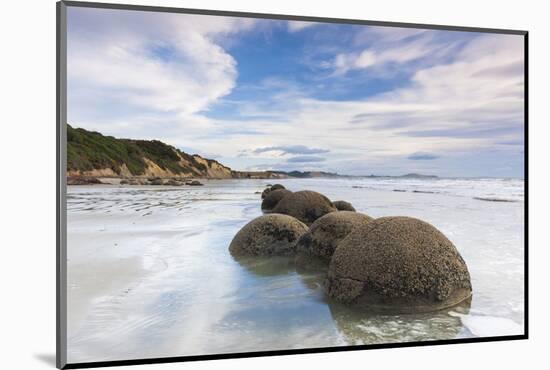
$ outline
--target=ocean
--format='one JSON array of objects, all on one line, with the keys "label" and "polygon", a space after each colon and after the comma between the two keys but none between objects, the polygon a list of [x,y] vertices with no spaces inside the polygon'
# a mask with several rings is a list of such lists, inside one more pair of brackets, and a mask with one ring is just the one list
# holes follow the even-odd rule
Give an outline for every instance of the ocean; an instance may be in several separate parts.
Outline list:
[{"label": "ocean", "polygon": [[[524,180],[513,179],[317,178],[313,179],[251,180],[209,180],[201,187],[134,186],[101,185],[68,187],[67,205],[68,299],[68,362],[102,361],[354,345],[523,334],[524,326]],[[357,210],[372,217],[407,216],[419,218],[434,225],[453,242],[466,262],[472,278],[473,294],[471,303],[432,313],[395,315],[368,312],[328,301],[323,292],[323,273],[297,271],[290,258],[234,259],[228,252],[229,243],[240,228],[261,213],[260,193],[267,183],[279,182],[292,191],[309,189],[323,193],[331,199],[350,201]]]}]

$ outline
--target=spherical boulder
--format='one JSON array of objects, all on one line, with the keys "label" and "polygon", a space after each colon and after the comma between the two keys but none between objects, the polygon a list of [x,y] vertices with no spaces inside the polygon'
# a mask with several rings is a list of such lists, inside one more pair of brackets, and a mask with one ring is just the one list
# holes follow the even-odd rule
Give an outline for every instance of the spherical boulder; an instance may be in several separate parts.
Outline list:
[{"label": "spherical boulder", "polygon": [[341,302],[390,311],[409,312],[429,312],[453,306],[469,298],[472,292],[469,272],[465,263],[454,245],[438,229],[423,221],[408,217],[382,217],[369,222],[353,231],[339,245],[330,261],[327,283],[327,292],[330,297]]},{"label": "spherical boulder", "polygon": [[340,211],[356,211],[356,210],[352,205],[351,203],[341,200],[336,201],[332,202],[335,207]]},{"label": "spherical boulder", "polygon": [[283,255],[293,255],[295,252],[295,245],[298,238],[308,230],[307,226],[298,220],[288,215],[276,214],[267,214],[259,217],[246,224],[235,236],[231,242],[229,248],[230,253],[234,256],[260,256]]},{"label": "spherical boulder", "polygon": [[272,212],[290,215],[298,219],[308,225],[311,225],[314,221],[328,213],[337,211],[330,200],[325,196],[314,191],[303,190],[290,194],[281,199]]},{"label": "spherical boulder", "polygon": [[325,215],[316,220],[305,234],[301,236],[297,243],[296,248],[298,254],[302,254],[313,257],[317,257],[329,262],[338,244],[354,230],[364,225],[373,220],[373,218],[361,213],[349,211],[341,211],[337,212],[332,212]]},{"label": "spherical boulder", "polygon": [[279,202],[282,199],[286,196],[293,193],[291,191],[284,189],[278,189],[268,193],[267,195],[263,200],[261,206],[262,211],[267,212],[271,212]]}]

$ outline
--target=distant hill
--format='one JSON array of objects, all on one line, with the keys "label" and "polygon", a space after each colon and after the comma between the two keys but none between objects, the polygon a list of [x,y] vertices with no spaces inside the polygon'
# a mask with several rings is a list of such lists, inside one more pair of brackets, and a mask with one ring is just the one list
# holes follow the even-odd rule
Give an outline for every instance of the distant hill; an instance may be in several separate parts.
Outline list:
[{"label": "distant hill", "polygon": [[67,124],[67,176],[118,177],[130,177],[141,176],[145,177],[182,178],[200,177],[205,178],[230,178],[235,177],[234,171],[214,160],[204,158],[198,155],[190,155],[158,140],[143,140],[121,139],[110,136],[105,136],[100,133],[72,127]]},{"label": "distant hill", "polygon": [[273,173],[295,178],[317,178],[321,177],[326,178],[334,178],[351,177],[346,175],[340,175],[336,173],[327,172],[321,171],[292,171],[288,172],[284,171],[270,171]]},{"label": "distant hill", "polygon": [[438,176],[432,175],[427,175],[415,173],[408,173],[410,174],[406,174],[398,177],[407,178],[438,178]]}]

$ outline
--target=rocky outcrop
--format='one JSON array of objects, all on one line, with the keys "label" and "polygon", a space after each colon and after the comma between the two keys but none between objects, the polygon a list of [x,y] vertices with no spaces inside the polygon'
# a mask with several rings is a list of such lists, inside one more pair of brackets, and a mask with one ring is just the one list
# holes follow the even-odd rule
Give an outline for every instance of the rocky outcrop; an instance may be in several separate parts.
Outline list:
[{"label": "rocky outcrop", "polygon": [[85,185],[102,184],[102,182],[98,179],[94,177],[72,177],[70,175],[67,179],[67,185]]},{"label": "rocky outcrop", "polygon": [[185,185],[194,186],[203,186],[204,184],[197,180],[193,180],[191,181],[187,181],[186,180]]}]

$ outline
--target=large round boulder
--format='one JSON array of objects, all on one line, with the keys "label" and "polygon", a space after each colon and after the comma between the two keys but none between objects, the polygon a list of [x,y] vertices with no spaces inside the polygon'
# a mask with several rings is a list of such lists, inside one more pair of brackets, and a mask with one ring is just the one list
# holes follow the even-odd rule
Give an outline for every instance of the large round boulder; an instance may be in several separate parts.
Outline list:
[{"label": "large round boulder", "polygon": [[261,206],[262,211],[267,212],[271,212],[276,206],[279,202],[281,200],[286,196],[293,193],[291,191],[284,189],[276,189],[278,190],[273,190],[269,192],[265,198],[263,200]]},{"label": "large round boulder", "polygon": [[308,225],[311,225],[314,221],[328,213],[337,211],[330,200],[325,196],[314,191],[303,190],[290,194],[281,199],[272,212],[290,215],[298,219]]},{"label": "large round boulder", "polygon": [[297,262],[312,257],[316,257],[322,259],[328,263],[330,260],[338,244],[354,230],[365,225],[374,219],[364,214],[350,211],[342,211],[338,212],[332,212],[325,215],[316,220],[305,234],[301,236],[296,245],[297,254]]},{"label": "large round boulder", "polygon": [[260,256],[283,255],[291,255],[295,253],[295,248],[296,242],[300,236],[304,234],[308,229],[306,225],[291,216],[279,214],[270,214],[258,217],[247,224],[237,233],[231,242],[229,248],[230,253],[235,256]]},{"label": "large round boulder", "polygon": [[467,266],[454,245],[437,229],[424,221],[407,217],[384,217],[371,221],[350,233],[339,245],[335,251],[330,263],[327,282],[327,290],[329,297],[341,302],[379,309],[406,312],[428,312],[453,306],[471,297],[471,283]]},{"label": "large round boulder", "polygon": [[351,203],[341,200],[337,200],[339,201],[334,201],[332,202],[335,207],[340,211],[356,211],[356,210],[352,205]]}]

